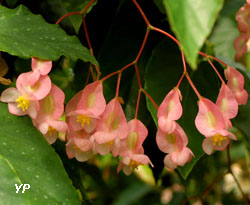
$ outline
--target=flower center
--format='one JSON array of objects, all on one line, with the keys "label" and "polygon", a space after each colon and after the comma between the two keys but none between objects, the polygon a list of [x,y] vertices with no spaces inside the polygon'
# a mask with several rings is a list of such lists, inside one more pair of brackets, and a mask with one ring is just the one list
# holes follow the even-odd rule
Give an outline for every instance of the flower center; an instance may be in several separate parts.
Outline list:
[{"label": "flower center", "polygon": [[19,109],[19,106],[22,110],[23,111],[27,110],[30,104],[30,101],[22,96],[18,96],[20,97],[15,100],[18,104],[17,106]]},{"label": "flower center", "polygon": [[217,146],[221,146],[222,142],[223,141],[227,139],[228,138],[219,134],[217,134],[212,137],[213,145],[214,146],[219,145]]},{"label": "flower center", "polygon": [[130,170],[132,170],[136,168],[140,165],[143,165],[139,162],[135,161],[131,159],[129,166]]},{"label": "flower center", "polygon": [[114,140],[112,140],[108,142],[107,143],[108,148],[112,147],[111,146],[114,142]]},{"label": "flower center", "polygon": [[49,125],[48,132],[49,136],[54,136],[58,134],[58,130],[50,126]]},{"label": "flower center", "polygon": [[85,123],[86,123],[89,128],[90,122],[90,118],[88,116],[84,115],[78,115],[76,122],[80,122],[82,127],[84,127]]}]

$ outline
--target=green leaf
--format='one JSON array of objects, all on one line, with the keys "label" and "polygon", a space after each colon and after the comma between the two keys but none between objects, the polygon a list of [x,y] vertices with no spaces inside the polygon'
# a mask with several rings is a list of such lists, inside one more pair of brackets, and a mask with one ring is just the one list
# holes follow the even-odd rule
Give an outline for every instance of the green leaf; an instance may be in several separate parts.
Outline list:
[{"label": "green leaf", "polygon": [[[27,117],[19,117],[12,115],[8,112],[7,104],[0,103],[0,122],[1,120],[0,129],[0,179],[0,187],[5,187],[0,189],[0,201],[4,204],[34,204],[38,205],[49,204],[81,204],[77,193],[65,171],[60,159],[51,146],[47,143],[45,139],[32,124],[31,120]],[[19,186],[22,184],[29,184],[31,187],[22,194],[20,189],[19,193],[16,193],[15,183]],[[19,200],[18,203],[11,203],[15,200]]]},{"label": "green leaf", "polygon": [[188,62],[193,69],[196,69],[197,63],[198,51],[200,50],[211,31],[215,22],[217,16],[223,5],[223,0],[210,0],[206,1],[202,0],[163,0],[163,3],[167,12],[170,23],[172,29],[176,35],[182,46]]},{"label": "green leaf", "polygon": [[94,57],[90,54],[89,50],[81,45],[80,41],[74,36],[70,36],[65,33],[58,25],[54,25],[46,23],[43,18],[39,15],[34,15],[25,7],[21,5],[20,6],[12,10],[2,6],[0,6],[0,50],[3,51],[8,52],[9,54],[18,56],[22,58],[26,58],[37,57],[41,59],[56,60],[63,55],[71,58],[75,60],[80,59],[84,61],[89,61],[94,64],[98,64]]},{"label": "green leaf", "polygon": [[[176,86],[178,81],[181,76],[183,71],[180,54],[177,55],[178,51],[177,47],[169,40],[164,40],[154,51],[146,67],[145,80],[145,88],[159,106],[160,104],[168,92]],[[185,180],[198,160],[202,157],[204,153],[201,145],[204,138],[198,131],[195,126],[194,121],[198,111],[197,103],[198,99],[185,78],[180,87],[183,98],[182,104],[183,108],[183,114],[178,123],[182,126],[188,137],[189,141],[188,147],[192,150],[195,156],[192,161],[183,167],[179,167],[178,170]],[[219,91],[220,84],[215,74],[210,66],[206,63],[202,63],[197,71],[190,72],[191,77],[196,87],[200,91],[201,95],[215,101]],[[157,125],[157,111],[147,97],[148,108]]]},{"label": "green leaf", "polygon": [[[69,13],[70,12],[81,12],[88,4],[91,0],[84,0],[86,1],[78,0],[70,0],[72,1],[65,0],[61,0],[62,3]],[[69,17],[71,21],[76,33],[78,33],[79,30],[82,23],[82,19],[81,15],[72,15]],[[93,3],[92,3],[90,7],[88,8],[86,13],[89,13],[93,7],[94,6],[97,4],[97,0]]]}]

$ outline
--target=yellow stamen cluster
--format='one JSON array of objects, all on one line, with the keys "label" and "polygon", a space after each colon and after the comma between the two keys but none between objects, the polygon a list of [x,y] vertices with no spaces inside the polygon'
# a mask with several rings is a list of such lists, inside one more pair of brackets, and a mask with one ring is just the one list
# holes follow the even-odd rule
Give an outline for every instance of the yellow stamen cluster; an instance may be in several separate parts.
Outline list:
[{"label": "yellow stamen cluster", "polygon": [[131,160],[129,166],[130,170],[132,170],[136,168],[140,165],[143,165],[141,163],[133,160]]},{"label": "yellow stamen cluster", "polygon": [[49,136],[53,136],[58,134],[58,130],[50,126],[49,125],[48,132]]},{"label": "yellow stamen cluster", "polygon": [[108,141],[107,146],[109,147],[110,149],[110,147],[114,142],[114,140],[113,140],[109,142]]},{"label": "yellow stamen cluster", "polygon": [[20,97],[15,100],[18,104],[17,107],[22,109],[22,111],[26,111],[28,108],[30,104],[30,101],[22,96],[18,96]]},{"label": "yellow stamen cluster", "polygon": [[84,115],[78,115],[76,122],[80,122],[82,127],[84,127],[85,123],[86,123],[89,128],[90,122],[90,118],[88,116]]},{"label": "yellow stamen cluster", "polygon": [[222,143],[222,141],[227,139],[228,138],[219,134],[217,134],[212,137],[213,145],[214,146],[216,146],[217,143],[220,147]]}]

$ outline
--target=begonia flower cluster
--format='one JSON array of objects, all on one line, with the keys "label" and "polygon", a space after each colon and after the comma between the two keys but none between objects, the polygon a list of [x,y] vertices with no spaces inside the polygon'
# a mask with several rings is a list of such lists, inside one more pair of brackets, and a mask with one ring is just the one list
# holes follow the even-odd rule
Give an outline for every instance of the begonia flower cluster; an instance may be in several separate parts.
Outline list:
[{"label": "begonia flower cluster", "polygon": [[202,97],[198,102],[199,110],[195,120],[195,124],[198,130],[205,138],[202,145],[203,149],[207,154],[211,154],[213,150],[223,150],[227,147],[230,142],[230,139],[237,140],[236,136],[232,133],[230,131],[232,127],[231,119],[235,118],[238,113],[238,105],[243,105],[247,103],[248,98],[248,94],[244,87],[244,77],[240,72],[230,66],[225,69],[225,75],[227,80],[227,84],[222,84],[216,103],[214,103],[210,100]]},{"label": "begonia flower cluster", "polygon": [[[95,154],[106,155],[110,153],[115,157],[119,157],[118,173],[122,170],[127,175],[131,174],[139,165],[145,165],[149,164],[153,167],[152,163],[148,156],[144,154],[143,143],[149,133],[146,127],[139,119],[135,118],[128,122],[120,103],[120,99],[117,95],[107,105],[103,93],[103,80],[97,80],[87,85],[72,98],[67,104],[65,109],[66,121],[60,120],[64,113],[64,104],[65,96],[63,91],[58,87],[52,83],[48,74],[52,67],[52,62],[32,58],[32,71],[19,75],[16,81],[16,88],[11,87],[2,92],[0,101],[8,103],[9,112],[18,116],[28,115],[32,120],[33,124],[44,136],[50,145],[54,143],[58,137],[60,133],[65,133],[67,142],[66,145],[66,153],[69,159],[74,158],[82,163],[88,160]],[[205,138],[202,144],[203,149],[207,154],[211,154],[213,150],[224,150],[230,142],[230,139],[237,140],[236,136],[231,132],[232,124],[230,120],[237,116],[238,110],[238,105],[243,105],[247,103],[248,98],[248,94],[244,87],[244,77],[239,71],[231,67],[225,68],[225,76],[228,84],[222,83],[216,103],[204,97],[199,97],[198,105],[199,109],[198,113],[195,119],[195,125],[197,129]],[[182,97],[181,92],[177,86],[169,91],[159,107],[157,115],[158,121],[158,130],[156,134],[156,142],[160,150],[166,154],[164,160],[165,168],[174,169],[191,161],[194,155],[190,148],[188,148],[188,138],[184,130],[177,121],[181,118],[183,111],[181,103]]]},{"label": "begonia flower cluster", "polygon": [[107,104],[103,95],[103,88],[102,81],[96,81],[89,84],[81,91],[74,96],[69,102],[66,107],[66,112],[68,127],[69,127],[67,137],[66,152],[69,158],[75,158],[81,162],[86,161],[94,154],[106,155],[112,153],[114,157],[120,156],[120,162],[117,171],[123,170],[125,174],[129,174],[140,165],[144,165],[149,163],[152,164],[149,158],[144,154],[144,150],[142,144],[148,133],[147,129],[140,120],[134,119],[127,123],[127,121],[118,97],[116,97]]},{"label": "begonia flower cluster", "polygon": [[243,55],[247,53],[250,49],[250,1],[248,0],[247,0],[245,5],[239,9],[239,10],[236,15],[236,19],[238,26],[238,30],[240,31],[240,35],[235,39],[234,43],[234,47],[236,51],[236,55],[235,57],[236,61],[239,61]]},{"label": "begonia flower cluster", "polygon": [[59,132],[67,132],[67,124],[59,119],[64,112],[64,102],[65,96],[63,91],[51,82],[50,78],[48,75],[52,67],[52,61],[43,61],[36,58],[32,58],[32,71],[20,74],[16,81],[16,88],[12,87],[5,90],[1,95],[1,102],[7,102],[9,111],[11,113],[18,116],[29,115],[32,120],[33,124],[45,137],[47,141],[51,144],[55,142],[58,136]]}]

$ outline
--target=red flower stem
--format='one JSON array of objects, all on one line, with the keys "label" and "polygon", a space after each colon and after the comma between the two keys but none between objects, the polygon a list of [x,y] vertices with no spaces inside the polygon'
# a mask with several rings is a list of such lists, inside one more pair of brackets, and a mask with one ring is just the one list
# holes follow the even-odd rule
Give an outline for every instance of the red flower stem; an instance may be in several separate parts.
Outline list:
[{"label": "red flower stem", "polygon": [[121,77],[122,72],[120,71],[118,75],[117,84],[116,88],[116,92],[115,97],[118,97],[119,95],[119,89],[120,85]]},{"label": "red flower stem", "polygon": [[192,196],[186,199],[185,200],[182,204],[182,205],[186,205],[189,201],[196,199],[200,198],[199,197],[198,195],[196,196]]},{"label": "red flower stem", "polygon": [[87,5],[80,13],[83,15],[85,15],[85,14],[87,10],[95,1],[96,0],[91,0]]},{"label": "red flower stem", "polygon": [[132,0],[135,5],[141,14],[148,28],[150,25],[150,23],[143,11],[140,6],[136,1],[137,0]]},{"label": "red flower stem", "polygon": [[69,16],[74,15],[81,15],[81,13],[79,12],[72,12],[68,13],[61,17],[56,23],[57,24],[58,24],[64,19]]},{"label": "red flower stem", "polygon": [[139,108],[141,93],[141,89],[139,89],[138,94],[137,102],[135,115],[135,119],[137,119],[137,117]]},{"label": "red flower stem", "polygon": [[185,71],[185,75],[189,83],[193,89],[200,101],[202,98],[202,97],[194,85],[188,73],[186,72]]},{"label": "red flower stem", "polygon": [[90,68],[89,68],[86,79],[85,84],[84,88],[87,84],[88,84],[90,76]]},{"label": "red flower stem", "polygon": [[135,63],[137,63],[141,55],[143,50],[145,47],[145,45],[149,35],[150,29],[151,28],[147,27],[146,33],[142,44],[140,49],[135,60]]},{"label": "red flower stem", "polygon": [[142,85],[139,72],[138,65],[137,64],[133,65],[135,66],[136,74],[139,87],[140,88],[142,88]]},{"label": "red flower stem", "polygon": [[92,64],[90,64],[89,68],[93,81],[97,80],[96,79],[95,76],[93,69]]},{"label": "red flower stem", "polygon": [[157,110],[158,110],[158,106],[157,105],[151,96],[142,88],[141,87],[141,92],[143,92],[146,96],[146,97],[150,98],[149,99]]},{"label": "red flower stem", "polygon": [[[90,40],[87,28],[85,17],[82,15],[82,20],[85,33],[86,38],[89,48],[91,55],[94,56],[93,50]],[[97,65],[94,65],[97,73],[97,80],[99,80],[99,76],[100,78],[101,73]]]},{"label": "red flower stem", "polygon": [[171,39],[180,47],[181,47],[181,44],[180,43],[175,37],[168,33],[164,31],[163,30],[156,27],[151,26],[151,28],[150,26],[151,30],[153,30],[163,34],[167,36]]},{"label": "red flower stem", "polygon": [[176,88],[180,88],[179,87],[185,75],[185,72],[184,72],[178,82]]},{"label": "red flower stem", "polygon": [[210,58],[213,59],[222,64],[226,67],[228,66],[228,65],[219,59],[213,56],[208,55],[202,52],[199,52],[199,54],[206,57],[206,58]]},{"label": "red flower stem", "polygon": [[228,168],[228,172],[233,176],[234,180],[236,183],[240,191],[245,204],[247,205],[249,204],[248,199],[241,187],[241,186],[233,172],[232,173],[231,164],[230,150],[230,146],[228,144],[227,150],[227,154]]},{"label": "red flower stem", "polygon": [[226,84],[225,83],[223,79],[218,71],[211,61],[210,61],[209,57],[206,57],[209,63],[212,67],[216,73],[217,75],[220,79],[221,80],[222,84]]}]

